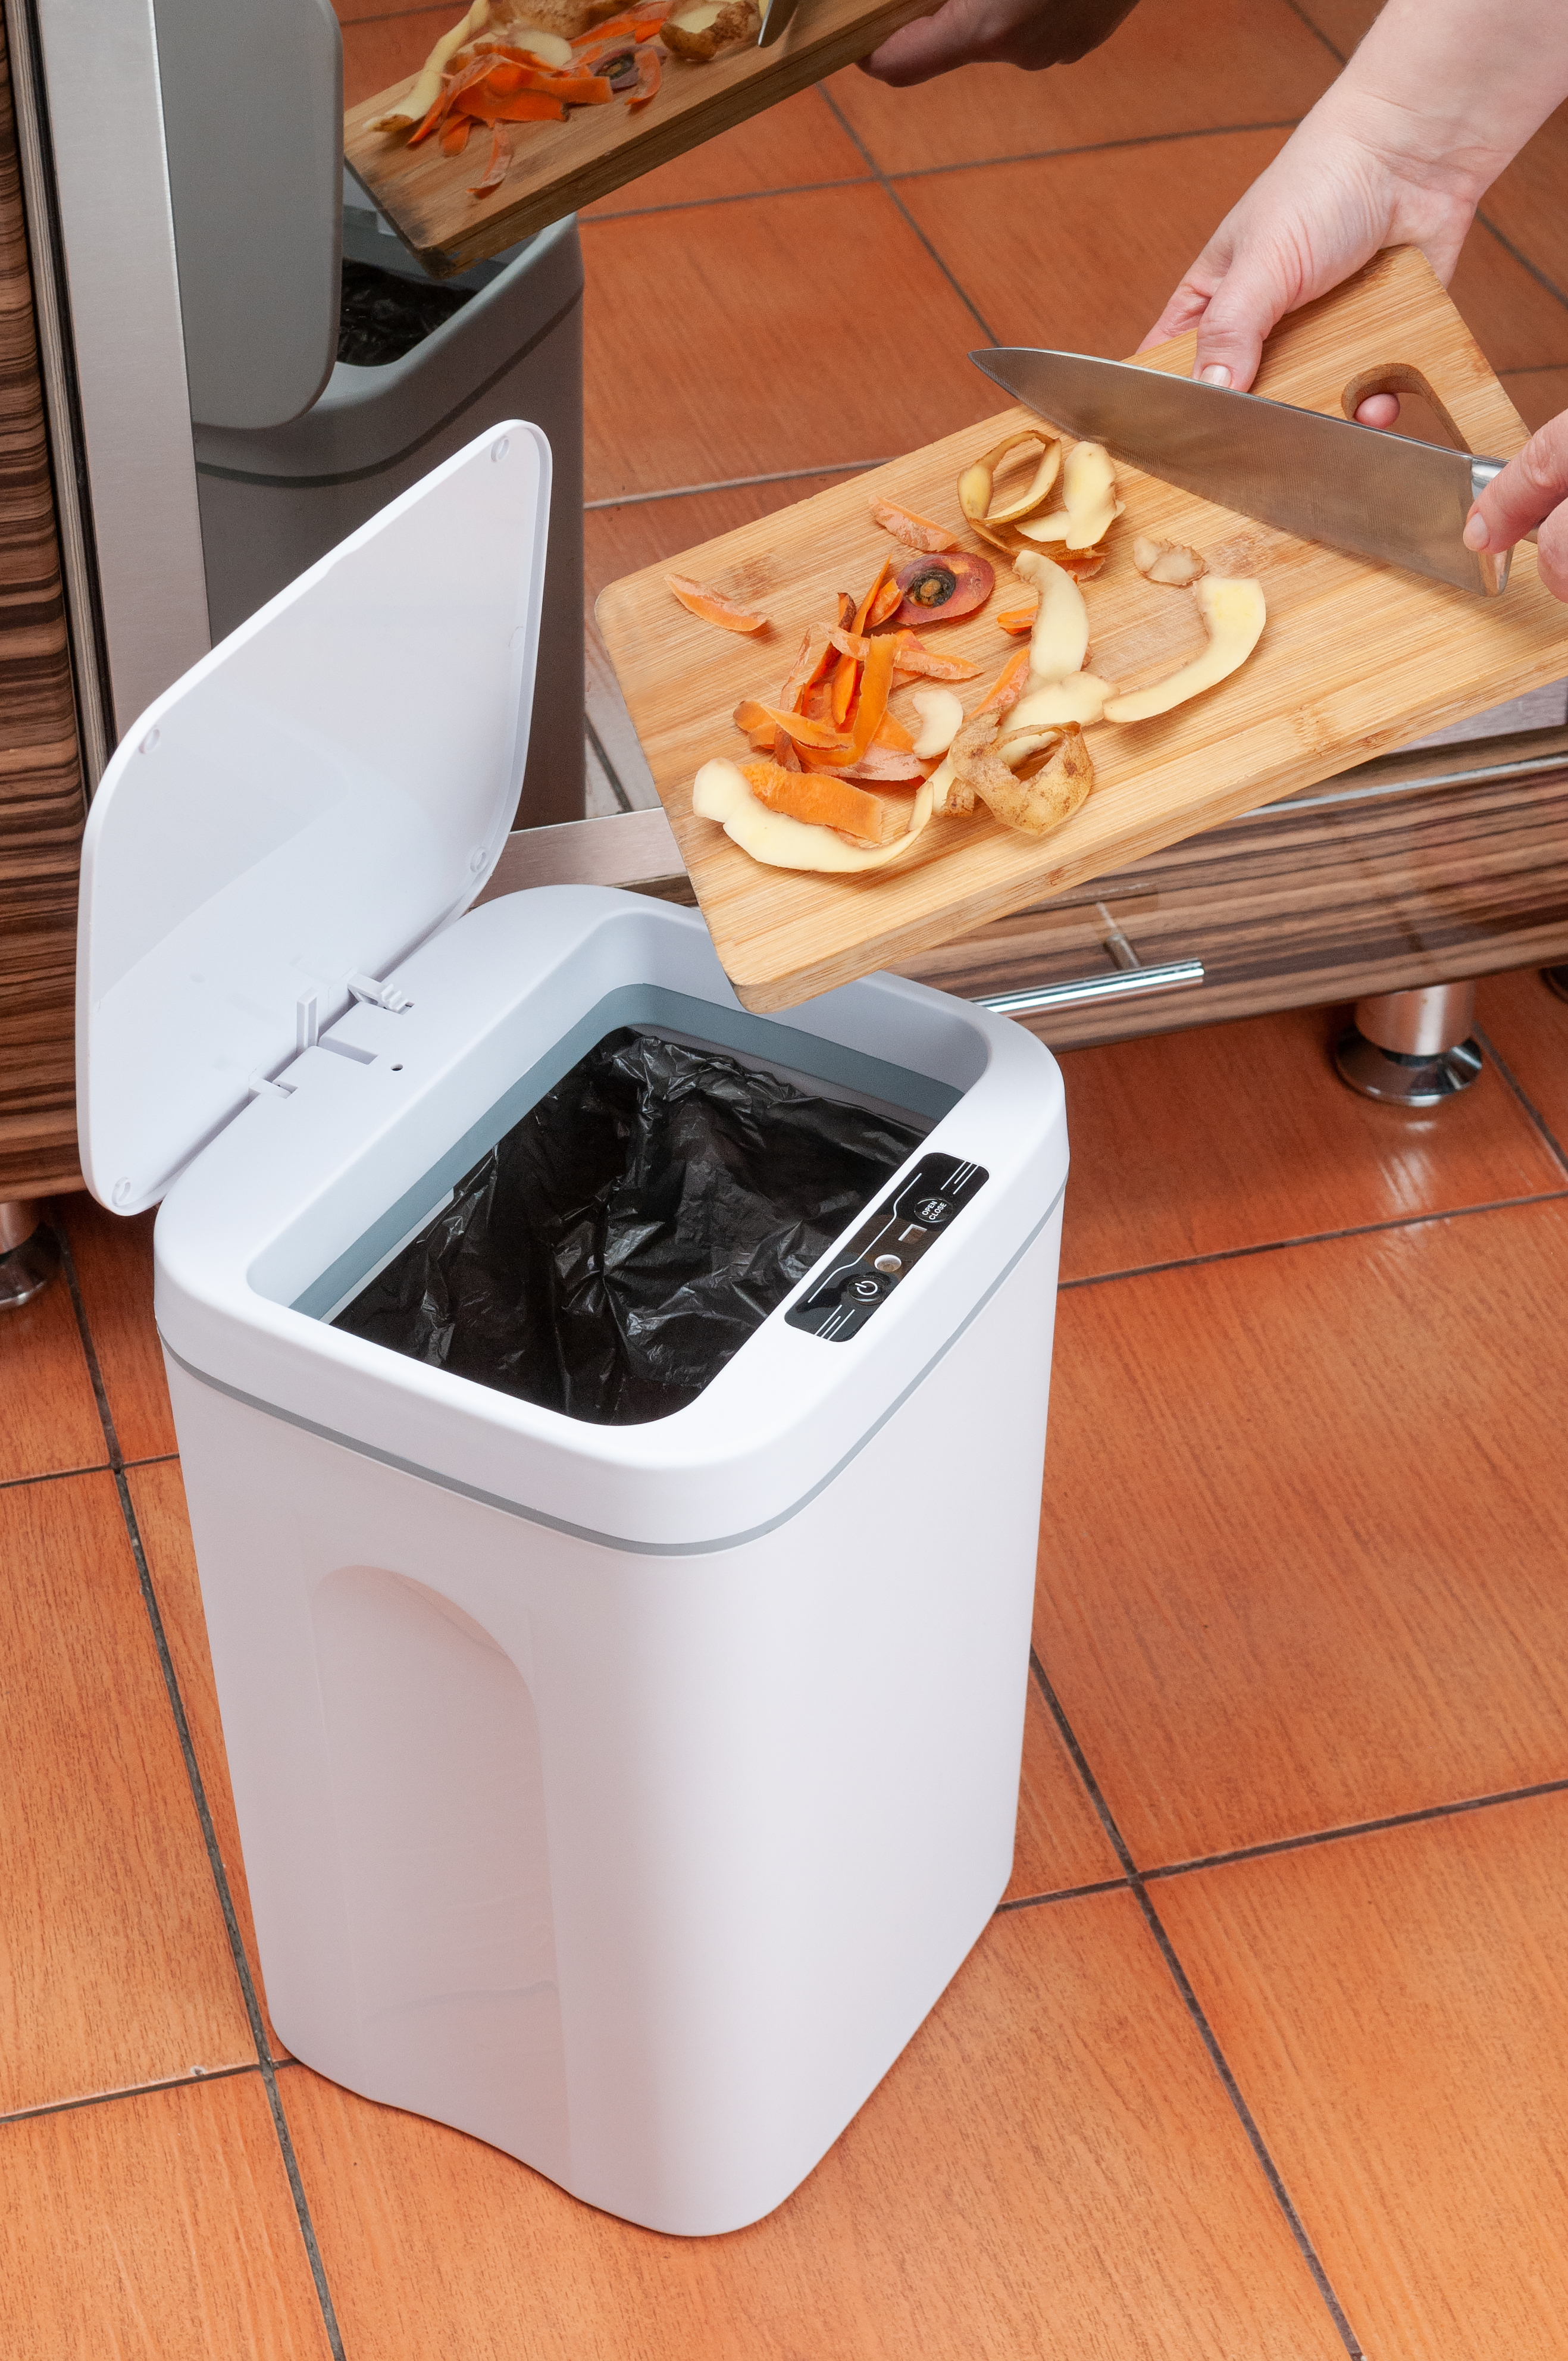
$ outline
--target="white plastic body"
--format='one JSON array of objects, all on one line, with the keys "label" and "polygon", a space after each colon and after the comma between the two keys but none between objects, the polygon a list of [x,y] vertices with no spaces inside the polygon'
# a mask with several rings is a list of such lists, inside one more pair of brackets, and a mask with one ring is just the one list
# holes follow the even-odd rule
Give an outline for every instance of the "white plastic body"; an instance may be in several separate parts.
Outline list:
[{"label": "white plastic body", "polygon": [[429,942],[396,972],[405,1013],[358,1005],[333,1029],[362,1060],[310,1049],[193,1162],[165,1202],[157,1228],[157,1294],[269,2005],[282,2039],[308,2064],[370,2097],[450,2122],[519,2157],[591,2203],[662,2232],[710,2235],[755,2221],[799,2184],[889,2067],[976,1939],[1009,1876],[1016,1802],[1066,1142],[1059,1074],[1032,1036],[924,987],[876,977],[790,1013],[794,1030],[892,1060],[965,1092],[923,1143],[979,1161],[990,1176],[973,1202],[854,1339],[834,1345],[771,1316],[694,1404],[643,1427],[591,1427],[387,1352],[288,1308],[294,1297],[609,991],[642,981],[738,1008],[696,914],[601,889],[559,887],[493,901]]},{"label": "white plastic body", "polygon": [[1010,1875],[1017,1799],[1059,1210],[977,1321],[832,1485],[784,1526],[728,1551],[652,1560],[530,1524],[335,1445],[170,1370],[268,2004],[283,2042],[315,2070],[372,2099],[434,2117],[491,2142],[598,2207],[666,2234],[721,2234],[767,2214],[806,2176],[885,2073],[979,1937]]}]

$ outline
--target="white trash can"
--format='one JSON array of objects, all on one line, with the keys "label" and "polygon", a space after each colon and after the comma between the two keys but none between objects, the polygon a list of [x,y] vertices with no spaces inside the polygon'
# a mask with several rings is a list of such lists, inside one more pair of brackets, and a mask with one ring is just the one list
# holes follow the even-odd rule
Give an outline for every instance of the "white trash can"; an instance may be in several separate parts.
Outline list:
[{"label": "white trash can", "polygon": [[[695,912],[599,888],[542,888],[468,908],[501,851],[526,751],[550,468],[543,436],[512,422],[448,460],[247,622],[149,708],[117,752],[94,799],[84,848],[79,988],[83,1166],[95,1196],[128,1214],[158,1201],[157,1297],[268,2001],[280,2037],[308,2065],[371,2098],[446,2121],[512,2154],[590,2203],[663,2233],[724,2233],[765,2215],[808,2173],[894,2061],[985,1926],[1010,1875],[1067,1141],[1058,1070],[1030,1034],[972,1005],[885,975],[828,993],[775,1022],[740,1009]],[[572,1415],[351,1332],[340,1317],[429,1242],[498,1140],[564,1137],[555,1093],[607,1035],[669,1060],[711,1043],[741,1093],[836,1105],[857,1137],[903,1126],[890,1173],[680,1408],[620,1423]]]}]

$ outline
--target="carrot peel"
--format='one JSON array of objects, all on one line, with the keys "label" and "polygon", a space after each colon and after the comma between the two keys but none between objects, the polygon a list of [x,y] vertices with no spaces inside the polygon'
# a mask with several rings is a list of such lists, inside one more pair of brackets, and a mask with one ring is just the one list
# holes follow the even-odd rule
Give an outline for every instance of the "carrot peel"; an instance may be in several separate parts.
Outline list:
[{"label": "carrot peel", "polygon": [[667,573],[663,578],[676,599],[696,617],[730,631],[749,633],[767,628],[769,618],[689,577]]}]

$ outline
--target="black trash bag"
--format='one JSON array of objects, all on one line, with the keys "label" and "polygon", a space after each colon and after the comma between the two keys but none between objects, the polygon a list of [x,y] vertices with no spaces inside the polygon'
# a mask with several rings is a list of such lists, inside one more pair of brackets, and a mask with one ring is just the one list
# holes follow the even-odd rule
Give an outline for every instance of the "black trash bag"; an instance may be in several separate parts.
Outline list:
[{"label": "black trash bag", "polygon": [[469,301],[472,291],[415,281],[377,266],[346,258],[343,264],[337,359],[359,367],[383,367],[401,358]]},{"label": "black trash bag", "polygon": [[476,1164],[445,1207],[335,1319],[351,1333],[521,1398],[598,1424],[633,1424],[666,1416],[694,1400],[919,1143],[920,1132],[863,1109],[826,1100],[715,1050],[622,1029],[609,1034]]}]

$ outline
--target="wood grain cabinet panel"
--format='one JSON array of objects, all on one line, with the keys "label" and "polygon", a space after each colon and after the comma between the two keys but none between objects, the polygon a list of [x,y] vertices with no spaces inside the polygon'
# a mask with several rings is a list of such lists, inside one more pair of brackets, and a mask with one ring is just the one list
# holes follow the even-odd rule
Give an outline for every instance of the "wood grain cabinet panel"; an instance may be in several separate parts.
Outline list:
[{"label": "wood grain cabinet panel", "polygon": [[1568,730],[1380,763],[1332,785],[1190,839],[1130,869],[1004,919],[904,964],[900,972],[971,999],[1116,972],[1106,938],[1119,928],[1145,966],[1197,958],[1206,971],[1201,984],[1148,997],[1087,1005],[1027,1020],[1053,1047],[1073,1047],[1559,961],[1568,956]]},{"label": "wood grain cabinet panel", "polygon": [[8,66],[0,27],[0,1200],[80,1186],[74,1108],[72,1018],[78,860],[84,804]]}]

